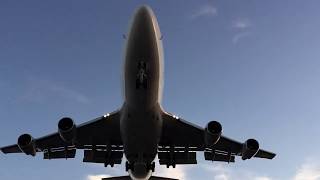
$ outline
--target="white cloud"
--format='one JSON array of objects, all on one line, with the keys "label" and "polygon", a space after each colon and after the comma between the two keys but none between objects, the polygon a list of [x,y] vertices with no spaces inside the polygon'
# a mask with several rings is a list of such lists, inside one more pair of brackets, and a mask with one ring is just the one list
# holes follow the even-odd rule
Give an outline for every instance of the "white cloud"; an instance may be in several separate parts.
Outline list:
[{"label": "white cloud", "polygon": [[[172,165],[170,168],[166,168],[166,166],[158,166],[160,165],[156,166],[156,170],[155,173],[151,174],[154,176],[164,177],[171,178],[176,178],[182,180],[187,180],[186,167],[177,165],[176,168],[172,168]],[[86,180],[101,180],[102,178],[106,178],[111,177],[118,176],[118,173],[115,174],[115,175],[104,174],[94,175],[88,175],[86,178]],[[123,172],[123,169],[114,168],[113,171],[117,170],[117,169]],[[125,175],[129,175],[127,174],[119,173],[120,174]]]},{"label": "white cloud", "polygon": [[214,165],[202,165],[203,169],[210,173],[211,174],[215,174],[213,178],[213,180],[231,180],[235,179],[240,180],[271,180],[273,179],[267,176],[257,174],[250,171],[241,169],[242,170],[232,170],[224,165],[220,164],[216,164]]},{"label": "white cloud", "polygon": [[192,14],[192,18],[196,18],[204,16],[213,16],[217,15],[217,8],[212,5],[205,5],[203,6],[195,12]]},{"label": "white cloud", "polygon": [[320,163],[316,163],[316,161],[308,160],[306,162],[301,165],[297,171],[296,175],[293,178],[293,180],[320,180]]},{"label": "white cloud", "polygon": [[87,180],[101,180],[103,178],[107,178],[112,176],[106,174],[102,174],[100,175],[88,175],[86,179]]},{"label": "white cloud", "polygon": [[235,34],[232,39],[232,43],[235,44],[239,43],[238,42],[244,38],[249,36],[250,34],[251,33],[247,30],[252,26],[252,24],[249,19],[245,18],[239,18],[235,20],[234,20],[231,27],[235,30]]},{"label": "white cloud", "polygon": [[239,40],[244,38],[250,35],[250,32],[242,32],[235,34],[233,38],[232,37],[232,42],[233,44],[237,44],[239,41]]},{"label": "white cloud", "polygon": [[271,178],[267,177],[256,177],[255,180],[271,180]]},{"label": "white cloud", "polygon": [[53,81],[46,80],[38,77],[31,76],[27,78],[26,92],[25,90],[25,92],[20,99],[20,100],[24,100],[36,102],[42,102],[48,100],[49,97],[53,98],[57,98],[57,97],[78,102],[78,103],[82,103],[84,104],[89,102],[89,99],[84,95],[77,91],[65,86]]},{"label": "white cloud", "polygon": [[177,165],[176,168],[172,168],[172,165],[170,168],[166,168],[166,166],[157,166],[156,169],[155,173],[152,175],[157,176],[171,178],[175,178],[183,180],[185,180],[187,179],[186,168],[188,168],[182,165]]},{"label": "white cloud", "polygon": [[242,30],[247,29],[252,25],[249,19],[244,18],[240,18],[238,19],[234,21],[233,20],[232,26],[235,30],[236,29]]},{"label": "white cloud", "polygon": [[49,88],[53,91],[59,94],[64,97],[72,99],[79,102],[80,103],[88,103],[88,101],[89,101],[87,97],[82,94],[78,92],[63,86],[60,86],[56,84],[51,84],[51,86]]},{"label": "white cloud", "polygon": [[214,180],[229,180],[229,177],[225,174],[219,174],[214,176]]},{"label": "white cloud", "polygon": [[165,177],[170,178],[175,178],[183,180],[187,180],[187,168],[189,167],[182,165],[177,165],[176,168],[172,168],[172,166],[169,167],[171,168],[166,168],[166,166],[164,165],[160,165],[156,162],[159,162],[159,160],[157,156],[155,159],[156,164],[155,171],[152,175],[153,176]]}]

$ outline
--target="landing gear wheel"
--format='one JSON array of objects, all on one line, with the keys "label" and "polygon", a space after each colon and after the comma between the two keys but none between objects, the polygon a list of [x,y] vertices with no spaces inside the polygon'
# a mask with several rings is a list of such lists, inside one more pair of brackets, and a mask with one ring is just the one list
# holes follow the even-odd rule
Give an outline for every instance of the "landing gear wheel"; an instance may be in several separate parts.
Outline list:
[{"label": "landing gear wheel", "polygon": [[147,166],[147,170],[151,170],[153,173],[155,170],[155,162],[153,162]]},{"label": "landing gear wheel", "polygon": [[132,170],[133,172],[134,170],[134,165],[129,163],[130,162],[126,161],[125,166],[126,171]]},{"label": "landing gear wheel", "polygon": [[151,171],[154,172],[155,172],[155,162],[152,162],[151,167]]},{"label": "landing gear wheel", "polygon": [[127,172],[129,169],[129,165],[128,160],[125,164],[125,168]]}]

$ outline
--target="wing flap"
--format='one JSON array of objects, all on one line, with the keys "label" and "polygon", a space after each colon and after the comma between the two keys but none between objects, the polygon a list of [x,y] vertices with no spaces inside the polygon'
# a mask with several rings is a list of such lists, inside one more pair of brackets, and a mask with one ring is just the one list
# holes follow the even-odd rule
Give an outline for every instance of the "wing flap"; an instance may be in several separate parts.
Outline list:
[{"label": "wing flap", "polygon": [[84,154],[83,162],[98,163],[118,164],[121,164],[122,159],[123,155],[123,151],[104,151],[90,150],[86,150],[85,149]]},{"label": "wing flap", "polygon": [[159,152],[158,155],[160,165],[172,165],[173,161],[174,163],[175,164],[197,164],[196,156],[196,152],[172,152],[174,153],[166,152]]},{"label": "wing flap", "polygon": [[204,154],[205,158],[205,160],[212,161],[229,162],[227,163],[234,162],[235,162],[235,156],[233,155],[218,154],[218,153],[205,152]]},{"label": "wing flap", "polygon": [[52,152],[48,151],[44,152],[43,157],[43,159],[63,159],[74,158],[76,154],[76,149],[70,149],[72,150],[66,149],[68,150],[58,151],[54,151]]}]

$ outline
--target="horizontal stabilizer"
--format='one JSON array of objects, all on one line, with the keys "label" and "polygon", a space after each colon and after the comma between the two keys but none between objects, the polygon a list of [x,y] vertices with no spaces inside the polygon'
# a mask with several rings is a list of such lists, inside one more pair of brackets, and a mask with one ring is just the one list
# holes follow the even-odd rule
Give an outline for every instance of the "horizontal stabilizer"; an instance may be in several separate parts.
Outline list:
[{"label": "horizontal stabilizer", "polygon": [[[131,180],[130,176],[120,176],[118,177],[102,178],[102,180]],[[177,180],[179,179],[175,179],[163,177],[151,176],[149,180]]]}]

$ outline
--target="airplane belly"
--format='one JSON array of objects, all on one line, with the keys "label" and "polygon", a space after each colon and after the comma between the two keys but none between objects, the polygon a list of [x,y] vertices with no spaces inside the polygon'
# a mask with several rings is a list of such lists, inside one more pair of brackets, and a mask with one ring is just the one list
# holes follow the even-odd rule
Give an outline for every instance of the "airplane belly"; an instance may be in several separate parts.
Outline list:
[{"label": "airplane belly", "polygon": [[160,114],[158,110],[156,110],[160,108],[155,108],[149,111],[138,111],[130,110],[127,107],[123,112],[120,123],[121,123],[121,133],[122,139],[124,143],[124,152],[129,162],[142,162],[151,163],[154,159],[157,153],[157,149],[161,134],[162,126],[162,119],[160,118]]},{"label": "airplane belly", "polygon": [[124,70],[124,87],[125,103],[122,110],[120,122],[120,128],[124,149],[124,153],[128,161],[126,167],[129,171],[130,176],[134,179],[148,179],[151,175],[151,170],[154,169],[154,160],[157,152],[162,130],[162,119],[160,114],[161,108],[159,104],[161,100],[162,86],[162,68],[163,58],[162,46],[160,38],[160,31],[155,17],[151,10],[147,7],[143,7],[136,12],[130,28],[126,46]]}]

